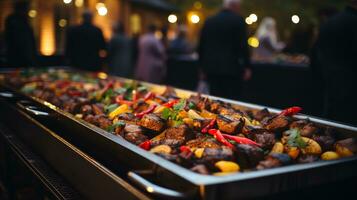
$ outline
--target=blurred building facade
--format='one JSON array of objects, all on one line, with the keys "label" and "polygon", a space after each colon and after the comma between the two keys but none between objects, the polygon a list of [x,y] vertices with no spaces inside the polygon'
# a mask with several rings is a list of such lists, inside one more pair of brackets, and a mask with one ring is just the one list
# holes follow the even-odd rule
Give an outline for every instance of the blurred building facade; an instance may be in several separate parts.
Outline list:
[{"label": "blurred building facade", "polygon": [[[28,13],[36,38],[38,50],[41,55],[50,56],[50,55],[63,54],[65,37],[67,27],[73,25],[80,23],[81,19],[81,13],[86,9],[91,10],[94,14],[94,24],[101,28],[104,34],[105,39],[110,39],[112,35],[112,26],[119,22],[124,24],[126,32],[130,35],[143,33],[147,25],[152,23],[160,27],[164,26],[167,22],[167,16],[177,8],[163,0],[45,0],[29,0],[30,4],[30,9]],[[0,35],[4,30],[6,17],[12,12],[14,0],[0,0]]]}]

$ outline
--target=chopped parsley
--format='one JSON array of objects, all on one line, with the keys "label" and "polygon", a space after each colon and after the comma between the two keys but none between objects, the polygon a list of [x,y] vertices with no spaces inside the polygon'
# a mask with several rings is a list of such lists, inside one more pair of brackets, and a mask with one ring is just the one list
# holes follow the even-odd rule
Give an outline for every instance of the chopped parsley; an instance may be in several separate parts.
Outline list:
[{"label": "chopped parsley", "polygon": [[183,123],[182,119],[178,116],[178,111],[173,110],[168,108],[166,108],[162,111],[161,116],[162,118],[166,120],[172,120],[175,127],[176,126],[183,124]]},{"label": "chopped parsley", "polygon": [[287,142],[288,146],[293,147],[304,148],[308,145],[307,144],[302,138],[300,134],[300,133],[299,129],[292,129],[285,132],[289,135],[288,138]]},{"label": "chopped parsley", "polygon": [[193,102],[189,102],[188,106],[190,110],[191,109],[195,109],[196,107],[196,106]]},{"label": "chopped parsley", "polygon": [[118,106],[118,104],[114,103],[116,104],[111,104],[104,107],[104,110],[107,114],[115,110]]}]

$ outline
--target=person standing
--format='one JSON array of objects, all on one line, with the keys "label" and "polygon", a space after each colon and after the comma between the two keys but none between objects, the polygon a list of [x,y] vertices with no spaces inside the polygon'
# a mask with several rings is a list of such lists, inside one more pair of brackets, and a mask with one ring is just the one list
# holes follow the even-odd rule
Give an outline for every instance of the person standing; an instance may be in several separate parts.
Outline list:
[{"label": "person standing", "polygon": [[214,16],[207,19],[202,30],[199,45],[199,56],[200,66],[207,79],[210,86],[210,94],[227,98],[236,99],[239,97],[242,80],[248,80],[251,75],[249,50],[247,44],[247,38],[246,27],[243,18],[238,14],[240,9],[240,0],[223,0],[223,10]]},{"label": "person standing", "polygon": [[28,1],[17,1],[14,6],[14,13],[7,17],[5,24],[5,41],[6,61],[9,67],[27,67],[35,65],[36,55],[36,44],[32,27],[30,26],[29,21],[27,16],[29,5]]},{"label": "person standing", "polygon": [[110,41],[108,45],[108,60],[109,72],[115,75],[128,78],[132,77],[133,70],[132,63],[132,42],[130,38],[125,35],[125,33],[124,28],[122,23],[119,23],[118,25],[114,27],[114,34]]},{"label": "person standing", "polygon": [[164,47],[160,40],[155,37],[155,32],[157,29],[155,25],[148,25],[148,32],[141,37],[139,41],[139,52],[136,70],[135,73],[135,78],[145,81],[155,83],[161,83],[164,81],[166,74],[166,65],[165,67],[166,56]]},{"label": "person standing", "polygon": [[65,53],[70,65],[76,68],[92,71],[97,71],[102,70],[101,63],[102,65],[100,53],[106,49],[106,44],[103,35],[102,31],[92,23],[92,13],[89,11],[84,11],[82,17],[83,23],[77,26],[71,27],[68,29],[66,41],[66,48]]},{"label": "person standing", "polygon": [[349,4],[344,11],[332,17],[324,24],[321,27],[318,39],[316,43],[316,61],[321,69],[322,77],[324,85],[324,114],[327,118],[351,124],[357,126],[357,120],[356,116],[357,110],[356,104],[357,100],[356,88],[357,82],[357,62],[356,58],[357,52],[357,0],[350,0]]}]

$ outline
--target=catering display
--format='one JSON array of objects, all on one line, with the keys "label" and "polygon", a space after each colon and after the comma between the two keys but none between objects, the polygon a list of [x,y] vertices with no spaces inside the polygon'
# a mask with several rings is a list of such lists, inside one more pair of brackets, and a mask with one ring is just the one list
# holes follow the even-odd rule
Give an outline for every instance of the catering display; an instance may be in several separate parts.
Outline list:
[{"label": "catering display", "polygon": [[295,117],[302,109],[296,106],[284,110],[279,113],[272,113],[267,109],[256,110],[246,109],[236,105],[197,94],[186,97],[179,96],[173,88],[167,87],[163,93],[158,93],[147,85],[136,81],[120,79],[108,76],[104,73],[83,73],[61,70],[37,70],[10,74],[6,79],[7,83],[26,94],[46,101],[71,114],[79,120],[83,120],[101,128],[141,148],[200,174],[221,176],[234,173],[260,170],[288,165],[330,160],[353,156],[357,153],[357,138],[338,135],[333,128],[319,124],[309,120]]}]

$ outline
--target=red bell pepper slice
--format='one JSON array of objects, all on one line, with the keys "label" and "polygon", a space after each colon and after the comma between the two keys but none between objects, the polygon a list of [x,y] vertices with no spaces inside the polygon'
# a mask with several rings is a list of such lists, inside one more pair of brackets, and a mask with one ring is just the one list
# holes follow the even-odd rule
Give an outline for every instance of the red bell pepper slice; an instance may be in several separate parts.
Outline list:
[{"label": "red bell pepper slice", "polygon": [[223,137],[227,139],[232,140],[240,144],[245,144],[252,145],[261,146],[261,145],[252,140],[251,140],[247,138],[236,136],[234,136],[226,134],[222,134]]},{"label": "red bell pepper slice", "polygon": [[67,93],[69,95],[72,97],[77,97],[82,95],[82,93],[80,91],[76,90],[68,90]]},{"label": "red bell pepper slice", "polygon": [[191,152],[191,149],[187,146],[183,146],[185,145],[181,146],[180,147],[180,151],[183,152]]},{"label": "red bell pepper slice", "polygon": [[214,126],[216,122],[216,119],[212,119],[208,125],[204,127],[201,131],[203,133],[207,133],[210,128],[211,130]]},{"label": "red bell pepper slice", "polygon": [[145,141],[140,144],[139,143],[139,147],[145,150],[150,150],[151,146],[151,141],[149,140],[147,140]]},{"label": "red bell pepper slice", "polygon": [[137,92],[138,91],[134,90],[132,92],[132,101],[135,102],[136,102],[138,98]]},{"label": "red bell pepper slice", "polygon": [[162,105],[168,108],[172,108],[172,107],[181,100],[178,99],[174,99],[176,100],[172,100]]},{"label": "red bell pepper slice", "polygon": [[152,92],[148,92],[144,97],[144,101],[146,101],[150,99],[155,97],[155,94]]},{"label": "red bell pepper slice", "polygon": [[301,112],[302,108],[297,106],[293,106],[295,107],[292,107],[285,109],[282,111],[281,111],[279,115],[288,116],[292,116],[300,112]]},{"label": "red bell pepper slice", "polygon": [[209,132],[208,133],[214,136],[215,139],[225,145],[231,148],[235,147],[229,142],[225,139],[220,131],[221,130],[215,129],[211,129],[207,131]]},{"label": "red bell pepper slice", "polygon": [[145,115],[150,113],[154,111],[154,110],[157,106],[158,105],[153,105],[151,106],[146,110],[139,113],[135,113],[135,116],[139,118],[141,118]]}]

